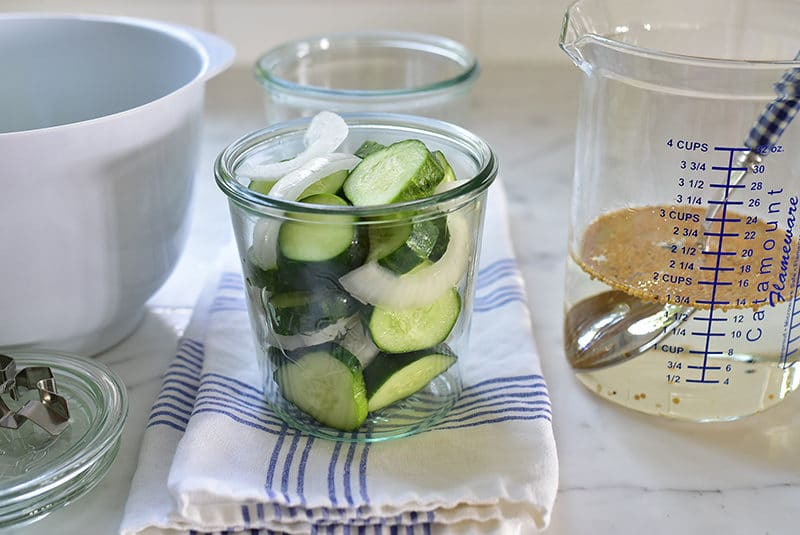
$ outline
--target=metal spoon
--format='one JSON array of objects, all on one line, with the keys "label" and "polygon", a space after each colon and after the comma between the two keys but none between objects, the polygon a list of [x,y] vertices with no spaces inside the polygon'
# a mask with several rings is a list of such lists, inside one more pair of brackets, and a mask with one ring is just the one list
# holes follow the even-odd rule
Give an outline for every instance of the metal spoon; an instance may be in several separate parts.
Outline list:
[{"label": "metal spoon", "polygon": [[[591,371],[619,364],[643,354],[669,335],[676,326],[685,321],[697,310],[693,307],[647,302],[617,290],[611,290],[584,299],[572,307],[566,315],[564,325],[564,340],[567,357],[572,367],[579,371]],[[779,98],[769,104],[755,122],[744,144],[750,150],[741,154],[737,161],[737,167],[745,168],[732,177],[721,201],[726,201],[734,191],[732,187],[738,185],[752,168],[762,160],[763,147],[773,147],[785,129],[800,109],[800,67],[786,71],[780,82],[774,85]],[[705,234],[722,205],[711,203],[707,208],[703,228]],[[710,236],[697,244],[710,251]],[[795,59],[800,61],[800,52]]]}]

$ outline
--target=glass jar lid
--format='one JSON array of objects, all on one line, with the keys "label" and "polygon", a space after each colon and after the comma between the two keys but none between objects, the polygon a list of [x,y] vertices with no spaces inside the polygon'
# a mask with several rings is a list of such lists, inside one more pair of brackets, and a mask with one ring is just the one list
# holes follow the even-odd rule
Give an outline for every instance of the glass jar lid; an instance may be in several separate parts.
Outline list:
[{"label": "glass jar lid", "polygon": [[[128,407],[126,388],[117,375],[97,361],[64,353],[38,351],[34,352],[4,352],[14,359],[17,369],[40,366],[49,367],[55,379],[58,394],[66,399],[70,418],[68,427],[58,435],[52,436],[31,422],[26,422],[17,429],[0,428],[0,528],[32,522],[69,503],[91,490],[105,475],[117,453]],[[37,400],[38,394],[34,391],[23,394]]]}]

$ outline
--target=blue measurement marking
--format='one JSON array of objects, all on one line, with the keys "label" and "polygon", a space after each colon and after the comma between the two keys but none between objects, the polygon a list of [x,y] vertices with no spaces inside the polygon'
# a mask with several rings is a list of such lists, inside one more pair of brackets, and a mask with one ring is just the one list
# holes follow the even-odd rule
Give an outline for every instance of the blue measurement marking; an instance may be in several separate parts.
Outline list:
[{"label": "blue measurement marking", "polygon": [[713,299],[713,293],[712,295],[712,299],[710,300],[696,300],[696,304],[701,304],[708,305],[712,307],[715,305],[726,305],[730,304],[730,301],[718,301]]},{"label": "blue measurement marking", "polygon": [[750,151],[750,149],[746,147],[731,147],[719,146],[715,146],[714,149],[716,151],[725,151],[742,152],[746,152]]},{"label": "blue measurement marking", "polygon": [[719,218],[709,217],[704,220],[711,222],[728,222],[735,223],[740,222],[743,220],[740,218]]},{"label": "blue measurement marking", "polygon": [[703,235],[706,236],[727,237],[736,237],[740,235],[739,233],[734,233],[728,232],[730,233],[716,232],[704,232]]},{"label": "blue measurement marking", "polygon": [[708,321],[727,322],[729,318],[713,318],[706,316],[696,316],[692,319],[694,319],[698,321]]},{"label": "blue measurement marking", "polygon": [[[700,253],[707,255],[724,256],[735,256],[737,253],[734,251],[705,251],[705,250]],[[714,267],[715,270],[719,270],[721,269],[718,265]]]},{"label": "blue measurement marking", "polygon": [[705,304],[709,306],[707,315],[704,319],[706,326],[705,331],[692,331],[690,335],[705,337],[705,343],[702,351],[692,351],[693,354],[699,354],[703,356],[702,365],[689,365],[689,369],[700,370],[700,377],[696,379],[686,379],[686,383],[716,384],[720,381],[707,377],[708,372],[721,370],[721,366],[709,366],[709,356],[718,355],[722,352],[711,351],[711,339],[718,337],[725,337],[724,333],[716,332],[712,330],[715,320],[715,305],[729,305],[728,301],[717,300],[717,288],[723,286],[731,286],[733,282],[720,280],[720,273],[727,271],[721,264],[723,256],[735,256],[736,252],[722,250],[724,237],[737,237],[739,233],[725,232],[725,226],[728,222],[727,211],[729,205],[743,205],[745,201],[733,201],[728,198],[728,194],[737,187],[731,185],[731,175],[734,170],[747,170],[734,167],[734,153],[740,149],[723,147],[716,147],[715,150],[725,150],[729,151],[727,166],[712,166],[712,170],[726,172],[726,181],[724,185],[713,183],[709,186],[725,189],[726,194],[723,200],[709,200],[707,204],[721,206],[721,215],[718,219],[719,225],[719,232],[704,232],[704,236],[717,238],[716,251],[705,250],[701,253],[712,255],[715,259],[715,268],[707,271],[713,272],[713,281],[698,281],[698,283],[712,286],[710,300],[697,300],[697,304]]},{"label": "blue measurement marking", "polygon": [[[718,380],[700,379],[686,379],[685,381],[688,383],[696,383],[713,384],[717,384],[721,381]],[[703,371],[703,375],[705,375],[705,371]],[[704,368],[707,369],[709,368]]]},{"label": "blue measurement marking", "polygon": [[[712,170],[725,171],[748,171],[747,167],[736,167],[716,166],[712,166]],[[729,186],[721,186],[724,187],[741,187],[735,185],[731,185]]]},{"label": "blue measurement marking", "polygon": [[699,270],[710,271],[721,271],[726,272],[735,271],[735,268],[731,267],[711,267],[701,266],[700,265]]},{"label": "blue measurement marking", "polygon": [[742,205],[745,203],[742,201],[737,201],[729,200],[721,201],[711,200],[707,200],[708,204],[717,205],[722,205],[724,208],[730,205]]},{"label": "blue measurement marking", "polygon": [[708,331],[702,332],[704,331],[694,331],[689,333],[692,335],[699,336],[721,337],[725,337],[725,333],[720,333]]}]

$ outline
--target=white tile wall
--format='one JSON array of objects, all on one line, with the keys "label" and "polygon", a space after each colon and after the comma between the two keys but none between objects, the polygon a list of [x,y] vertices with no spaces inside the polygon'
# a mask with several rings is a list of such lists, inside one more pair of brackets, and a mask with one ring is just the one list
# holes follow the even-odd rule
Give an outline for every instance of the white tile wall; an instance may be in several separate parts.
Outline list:
[{"label": "white tile wall", "polygon": [[135,0],[0,0],[0,11],[41,11],[102,13],[152,18],[194,26],[216,33],[233,43],[237,49],[237,62],[249,65],[264,51],[284,41],[326,32],[366,29],[385,29],[415,31],[440,34],[460,41],[475,52],[482,62],[503,61],[526,62],[566,62],[565,58],[558,48],[557,43],[562,16],[570,0]]}]

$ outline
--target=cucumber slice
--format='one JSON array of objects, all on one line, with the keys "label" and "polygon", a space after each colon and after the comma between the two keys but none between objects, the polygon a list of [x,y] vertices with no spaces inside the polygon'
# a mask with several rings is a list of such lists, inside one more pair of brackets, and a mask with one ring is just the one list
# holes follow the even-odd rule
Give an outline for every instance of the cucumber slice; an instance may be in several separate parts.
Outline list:
[{"label": "cucumber slice", "polygon": [[362,160],[350,173],[343,186],[344,192],[353,205],[379,205],[418,199],[430,195],[443,178],[444,172],[422,141],[411,139],[395,143],[384,149],[374,152]]},{"label": "cucumber slice", "polygon": [[260,180],[268,180],[277,179],[299,168],[315,157],[329,154],[336,150],[347,137],[349,129],[344,120],[339,116],[331,112],[325,111],[319,113],[312,119],[304,136],[305,149],[293,158],[277,162],[262,162],[256,163],[249,159],[241,164],[236,170],[237,175]]},{"label": "cucumber slice", "polygon": [[439,164],[443,170],[444,174],[442,181],[444,183],[451,182],[455,182],[457,178],[452,168],[444,155],[441,151],[437,150],[432,153],[434,157]]},{"label": "cucumber slice", "polygon": [[411,222],[405,221],[384,224],[382,223],[369,225],[368,232],[370,249],[367,257],[367,261],[377,261],[389,255],[403,246],[408,238],[411,234],[413,226]]},{"label": "cucumber slice", "polygon": [[[425,262],[438,260],[446,250],[449,237],[447,230],[446,216],[433,219],[415,222],[404,226],[395,227],[395,234],[387,237],[387,243],[380,247],[381,251],[375,253],[376,256],[383,253],[378,259],[379,264],[397,273],[406,273]],[[371,257],[376,243],[384,236],[374,236],[370,233]],[[405,237],[401,243],[397,243],[405,232]],[[394,249],[388,250],[395,245]]]},{"label": "cucumber slice", "polygon": [[[308,187],[322,178],[342,170],[348,170],[360,160],[353,155],[333,153],[322,157],[314,158],[282,178],[271,188],[269,195],[273,198],[295,200]],[[280,224],[278,220],[273,218],[262,218],[256,224],[253,231],[253,238],[254,260],[259,267],[266,270],[274,268],[277,260],[277,241]]]},{"label": "cucumber slice", "polygon": [[399,355],[388,355],[381,353],[365,368],[363,372],[368,402],[368,408],[370,412],[376,411],[414,394],[429,384],[432,380],[452,366],[457,359],[450,349],[445,346]]},{"label": "cucumber slice", "polygon": [[341,170],[330,174],[309,185],[298,197],[298,200],[309,202],[307,199],[313,196],[321,194],[336,194],[341,188],[348,175],[348,170]]},{"label": "cucumber slice", "polygon": [[[303,221],[289,221],[282,224],[280,229],[278,241],[281,254],[288,259],[303,262],[318,262],[332,259],[346,252],[351,246],[356,238],[355,217],[346,215],[312,214],[299,214],[295,217]],[[348,206],[346,201],[332,194],[325,193],[308,197],[303,202],[317,204],[340,206]]]},{"label": "cucumber slice", "polygon": [[461,311],[461,299],[457,290],[453,287],[431,304],[423,307],[406,309],[395,309],[375,306],[370,317],[369,330],[374,343],[381,350],[388,353],[406,353],[432,347],[446,340],[455,325]]},{"label": "cucumber slice", "polygon": [[449,243],[443,255],[434,263],[421,266],[408,273],[398,274],[381,266],[375,261],[368,262],[344,275],[339,280],[342,287],[354,297],[364,303],[395,309],[407,309],[428,306],[441,297],[443,293],[457,286],[459,281],[467,270],[471,256],[471,242],[470,229],[466,220],[460,215],[452,214],[447,217],[449,236]]},{"label": "cucumber slice", "polygon": [[343,431],[351,431],[357,429],[366,419],[368,408],[363,372],[358,360],[346,350],[335,344],[330,344],[309,350],[294,361],[286,362],[275,371],[275,378],[285,399],[324,425]]},{"label": "cucumber slice", "polygon": [[278,278],[276,269],[268,270],[263,269],[256,263],[254,250],[252,247],[248,249],[243,262],[243,272],[245,280],[250,285],[259,288],[268,288],[272,290],[276,287]]},{"label": "cucumber slice", "polygon": [[386,148],[386,146],[371,140],[367,140],[353,153],[360,158],[365,158],[371,154],[377,152]]},{"label": "cucumber slice", "polygon": [[263,195],[268,195],[275,183],[277,183],[277,179],[273,180],[251,180],[247,188]]},{"label": "cucumber slice", "polygon": [[[298,196],[297,200],[303,200],[314,195],[326,193],[335,194],[340,190],[348,174],[348,170],[340,170],[324,177],[315,182],[310,185]],[[248,188],[263,195],[268,195],[278,180],[253,180],[249,183]]]},{"label": "cucumber slice", "polygon": [[353,315],[360,307],[357,301],[345,293],[334,290],[324,290],[320,291],[301,291],[281,293],[268,296],[263,300],[272,332],[282,335],[292,336],[317,332],[330,326],[342,319]]}]

